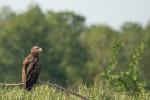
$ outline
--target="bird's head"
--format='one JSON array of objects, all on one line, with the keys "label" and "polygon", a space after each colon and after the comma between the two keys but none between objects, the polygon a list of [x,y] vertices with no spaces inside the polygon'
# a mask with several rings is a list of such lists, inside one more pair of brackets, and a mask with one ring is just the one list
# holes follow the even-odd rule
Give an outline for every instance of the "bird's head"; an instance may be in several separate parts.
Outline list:
[{"label": "bird's head", "polygon": [[31,53],[34,54],[38,54],[42,52],[43,51],[42,48],[41,48],[38,46],[34,46],[33,48],[32,46]]}]

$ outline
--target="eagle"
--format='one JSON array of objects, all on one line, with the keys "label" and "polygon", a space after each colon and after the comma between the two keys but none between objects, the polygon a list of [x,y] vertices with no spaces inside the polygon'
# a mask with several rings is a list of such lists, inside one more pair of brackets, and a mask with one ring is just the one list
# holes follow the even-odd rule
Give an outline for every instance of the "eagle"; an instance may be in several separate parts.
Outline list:
[{"label": "eagle", "polygon": [[23,88],[29,91],[32,89],[33,85],[37,82],[41,69],[40,59],[39,55],[42,51],[42,47],[41,49],[39,46],[35,46],[31,48],[31,51],[29,55],[24,59],[22,69],[22,78]]}]

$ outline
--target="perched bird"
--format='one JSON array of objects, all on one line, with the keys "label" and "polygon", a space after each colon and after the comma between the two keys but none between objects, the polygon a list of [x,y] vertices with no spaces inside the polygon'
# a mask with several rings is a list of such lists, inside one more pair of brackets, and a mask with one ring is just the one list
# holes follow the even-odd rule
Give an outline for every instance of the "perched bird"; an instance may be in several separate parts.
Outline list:
[{"label": "perched bird", "polygon": [[22,69],[22,79],[23,87],[28,90],[31,90],[33,86],[37,81],[40,73],[41,67],[39,55],[42,51],[42,50],[43,49],[38,46],[34,46],[31,50],[30,54],[24,59]]}]

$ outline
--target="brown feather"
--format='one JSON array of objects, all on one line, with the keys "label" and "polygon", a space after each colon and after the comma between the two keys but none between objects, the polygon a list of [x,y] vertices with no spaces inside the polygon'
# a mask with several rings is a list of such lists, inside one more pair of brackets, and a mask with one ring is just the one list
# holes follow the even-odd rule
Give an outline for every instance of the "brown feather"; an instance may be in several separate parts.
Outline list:
[{"label": "brown feather", "polygon": [[[39,60],[39,54],[35,48],[33,47],[31,50],[31,53],[24,59],[22,69],[22,79],[23,87],[28,90],[31,90],[33,86],[37,81],[40,73],[40,66],[41,68]],[[35,52],[34,50],[35,49]]]}]

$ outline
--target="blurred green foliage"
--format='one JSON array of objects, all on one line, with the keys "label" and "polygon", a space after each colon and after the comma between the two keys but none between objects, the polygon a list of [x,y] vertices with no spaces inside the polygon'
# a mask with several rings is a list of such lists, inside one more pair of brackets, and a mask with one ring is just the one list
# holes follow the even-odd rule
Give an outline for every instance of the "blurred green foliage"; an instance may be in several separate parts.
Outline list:
[{"label": "blurred green foliage", "polygon": [[129,94],[134,93],[142,92],[140,91],[144,89],[142,88],[145,88],[145,82],[143,82],[140,78],[139,73],[140,71],[138,67],[141,60],[142,59],[141,56],[143,54],[145,47],[144,43],[142,43],[136,48],[134,53],[132,54],[131,59],[129,63],[129,65],[127,65],[128,69],[123,71],[119,70],[116,70],[118,66],[119,61],[118,63],[119,54],[121,50],[122,46],[123,48],[123,43],[120,41],[119,40],[113,48],[112,56],[110,62],[110,63],[104,72],[100,74],[101,75],[97,77],[101,77],[104,80],[108,81],[111,86],[115,87],[116,90],[116,87],[118,91],[127,91],[131,93]]},{"label": "blurred green foliage", "polygon": [[[144,27],[137,23],[128,22],[123,25],[122,26],[121,30],[116,30],[106,25],[97,25],[87,26],[85,23],[85,18],[82,16],[69,11],[63,12],[58,12],[48,11],[44,13],[39,7],[35,5],[30,7],[26,12],[18,13],[13,12],[10,8],[7,7],[1,8],[0,13],[0,81],[15,82],[21,80],[21,74],[22,62],[24,58],[28,55],[32,46],[37,45],[41,47],[46,51],[41,55],[42,71],[40,78],[42,80],[48,80],[55,81],[62,84],[77,84],[81,82],[81,81],[90,84],[94,81],[96,77],[99,73],[104,72],[107,67],[111,66],[111,68],[114,72],[119,71],[135,68],[135,65],[139,70],[139,77],[147,82],[150,77],[149,69],[150,61],[149,63],[150,55],[150,23]],[[141,42],[145,42],[146,46],[144,53],[137,57],[138,53],[133,54],[134,50],[138,47]],[[117,41],[123,41],[123,47],[114,47],[118,49],[112,49]],[[133,62],[138,60],[142,56],[142,60],[139,62]],[[113,50],[115,56],[111,55],[112,50]],[[132,62],[128,65],[132,57]],[[110,62],[110,58],[112,58]],[[138,65],[135,64],[138,63]],[[117,68],[114,67],[117,66]]]}]

